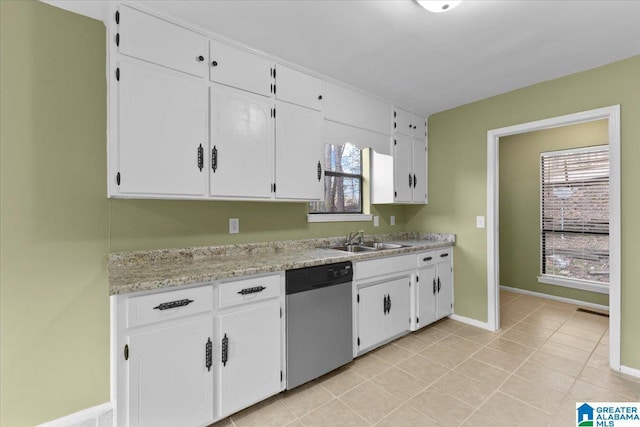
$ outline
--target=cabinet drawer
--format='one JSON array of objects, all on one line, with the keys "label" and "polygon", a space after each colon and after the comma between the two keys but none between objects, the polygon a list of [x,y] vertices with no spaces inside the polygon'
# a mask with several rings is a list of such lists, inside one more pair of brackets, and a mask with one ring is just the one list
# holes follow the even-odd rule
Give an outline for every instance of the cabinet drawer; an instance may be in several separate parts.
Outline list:
[{"label": "cabinet drawer", "polygon": [[245,303],[259,301],[279,296],[280,292],[281,276],[279,275],[273,275],[240,280],[232,282],[218,284],[219,308],[229,307]]},{"label": "cabinet drawer", "polygon": [[358,262],[354,262],[354,279],[359,281],[363,279],[401,272],[414,269],[416,268],[415,259],[415,255],[403,255],[405,256],[388,257]]},{"label": "cabinet drawer", "polygon": [[438,249],[436,252],[436,259],[438,263],[445,262],[451,262],[453,254],[453,247],[446,247],[448,248]]},{"label": "cabinet drawer", "polygon": [[120,22],[118,27],[119,35],[119,53],[140,59],[200,77],[204,77],[206,70],[207,48],[207,39],[201,35],[161,19],[122,5],[120,9]]},{"label": "cabinet drawer", "polygon": [[418,268],[421,268],[427,266],[432,265],[436,263],[436,251],[428,251],[430,252],[425,252],[418,254]]},{"label": "cabinet drawer", "polygon": [[166,320],[173,319],[195,314],[207,312],[213,310],[213,292],[212,285],[211,285],[165,292],[129,298],[127,301],[127,327],[129,328]]}]

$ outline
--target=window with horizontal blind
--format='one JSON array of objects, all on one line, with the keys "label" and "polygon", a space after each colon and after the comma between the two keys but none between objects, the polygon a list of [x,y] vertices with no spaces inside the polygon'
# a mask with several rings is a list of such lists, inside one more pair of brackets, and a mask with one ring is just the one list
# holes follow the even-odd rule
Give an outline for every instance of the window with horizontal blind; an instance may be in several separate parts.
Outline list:
[{"label": "window with horizontal blind", "polygon": [[608,145],[541,153],[541,272],[543,277],[561,278],[560,283],[573,281],[592,282],[598,285],[608,285],[609,281],[609,150]]}]

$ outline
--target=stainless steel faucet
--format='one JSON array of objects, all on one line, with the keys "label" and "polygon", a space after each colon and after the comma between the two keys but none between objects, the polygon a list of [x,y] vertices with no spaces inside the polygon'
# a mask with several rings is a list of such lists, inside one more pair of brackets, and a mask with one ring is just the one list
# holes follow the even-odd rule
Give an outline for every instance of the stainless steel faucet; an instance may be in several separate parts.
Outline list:
[{"label": "stainless steel faucet", "polygon": [[349,245],[358,244],[362,244],[364,236],[364,230],[360,230],[356,232],[351,232],[347,235],[346,240],[346,244]]}]

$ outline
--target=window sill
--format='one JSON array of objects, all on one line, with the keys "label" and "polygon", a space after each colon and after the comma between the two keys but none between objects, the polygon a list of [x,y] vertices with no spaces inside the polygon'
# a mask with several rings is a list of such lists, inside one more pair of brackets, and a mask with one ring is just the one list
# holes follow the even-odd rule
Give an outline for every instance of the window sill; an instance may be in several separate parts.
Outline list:
[{"label": "window sill", "polygon": [[606,294],[609,294],[609,286],[601,283],[582,280],[563,278],[557,276],[543,275],[538,277],[538,282],[541,283],[571,288]]},{"label": "window sill", "polygon": [[359,222],[371,221],[373,216],[369,214],[307,214],[308,223],[331,222],[350,222],[361,221]]}]

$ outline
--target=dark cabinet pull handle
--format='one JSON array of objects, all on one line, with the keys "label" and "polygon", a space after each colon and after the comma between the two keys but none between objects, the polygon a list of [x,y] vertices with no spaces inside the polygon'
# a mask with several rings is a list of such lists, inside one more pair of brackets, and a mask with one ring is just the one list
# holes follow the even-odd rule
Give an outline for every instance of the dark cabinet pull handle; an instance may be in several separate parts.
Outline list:
[{"label": "dark cabinet pull handle", "polygon": [[263,286],[257,286],[259,287],[245,288],[237,292],[238,294],[245,295],[261,292],[267,288]]},{"label": "dark cabinet pull handle", "polygon": [[198,62],[200,62],[204,61],[204,56],[200,55],[197,57]]},{"label": "dark cabinet pull handle", "polygon": [[200,172],[202,172],[204,163],[204,157],[203,148],[201,144],[200,144],[197,151],[197,157],[198,161],[197,161]]},{"label": "dark cabinet pull handle", "polygon": [[152,309],[165,310],[180,307],[189,305],[190,303],[194,302],[194,300],[184,299],[183,300],[179,300],[165,303],[162,303]]},{"label": "dark cabinet pull handle", "polygon": [[416,187],[417,183],[416,175],[414,173],[413,178],[413,184],[414,188]]},{"label": "dark cabinet pull handle", "polygon": [[440,256],[440,257],[444,257],[443,258],[448,256],[450,254],[446,253],[442,253]]},{"label": "dark cabinet pull handle", "polygon": [[432,257],[431,256],[423,258],[423,260],[424,262],[429,261],[433,260],[432,259]]},{"label": "dark cabinet pull handle", "polygon": [[409,187],[413,186],[412,185],[412,181],[413,182],[411,173],[409,173]]},{"label": "dark cabinet pull handle", "polygon": [[210,338],[208,338],[208,340],[205,346],[205,356],[207,372],[211,370],[212,362],[212,342]]},{"label": "dark cabinet pull handle", "polygon": [[317,178],[319,182],[321,180],[322,170],[321,163],[322,162],[318,161],[317,166]]},{"label": "dark cabinet pull handle", "polygon": [[436,292],[436,280],[434,277],[433,282],[433,293],[435,296]]},{"label": "dark cabinet pull handle", "polygon": [[322,100],[323,98],[322,94],[321,96],[320,94],[318,97],[318,100]]},{"label": "dark cabinet pull handle", "polygon": [[440,293],[441,287],[441,283],[439,278],[438,276],[437,283],[437,289],[438,293]]},{"label": "dark cabinet pull handle", "polygon": [[228,360],[228,340],[229,342],[226,332],[222,340],[221,351],[222,351],[221,360],[223,364],[225,367]]},{"label": "dark cabinet pull handle", "polygon": [[218,151],[215,145],[214,144],[214,148],[212,150],[212,169],[214,173],[216,172],[218,165]]},{"label": "dark cabinet pull handle", "polygon": [[211,65],[213,66],[211,67],[215,67],[219,64],[218,63],[217,61],[212,61]]}]

